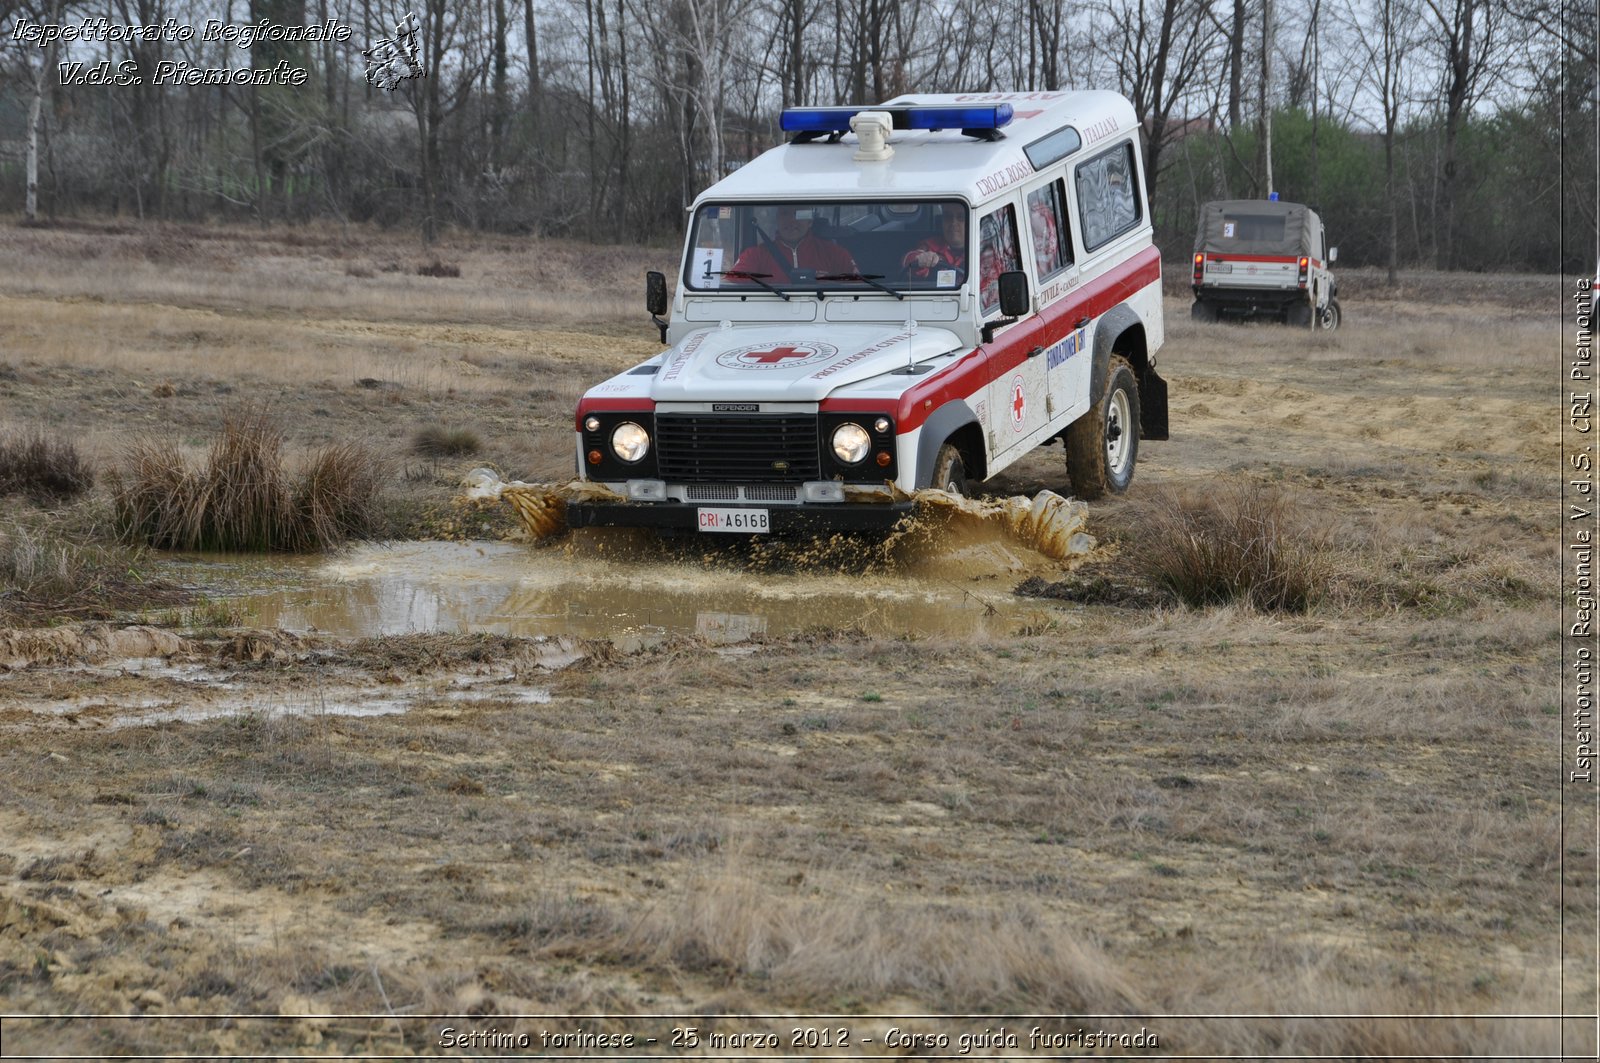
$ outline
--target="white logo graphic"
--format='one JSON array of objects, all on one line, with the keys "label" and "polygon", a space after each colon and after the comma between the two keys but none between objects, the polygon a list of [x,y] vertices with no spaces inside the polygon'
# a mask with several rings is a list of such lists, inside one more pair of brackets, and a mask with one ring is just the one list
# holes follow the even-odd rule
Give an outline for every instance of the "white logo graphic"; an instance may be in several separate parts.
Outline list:
[{"label": "white logo graphic", "polygon": [[719,365],[735,369],[770,370],[799,367],[830,359],[838,355],[838,348],[831,344],[820,342],[774,343],[755,345],[723,353],[716,360]]},{"label": "white logo graphic", "polygon": [[417,58],[419,25],[417,18],[413,12],[396,24],[394,38],[384,38],[362,53],[367,63],[365,74],[368,83],[392,92],[403,81],[422,77],[423,70]]}]

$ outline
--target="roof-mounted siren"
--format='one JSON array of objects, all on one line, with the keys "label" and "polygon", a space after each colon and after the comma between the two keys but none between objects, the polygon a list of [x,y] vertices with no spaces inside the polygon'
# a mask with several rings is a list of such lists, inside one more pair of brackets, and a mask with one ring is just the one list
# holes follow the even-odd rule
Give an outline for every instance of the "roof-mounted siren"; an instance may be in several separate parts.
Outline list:
[{"label": "roof-mounted siren", "polygon": [[969,106],[906,105],[871,107],[864,106],[809,108],[788,108],[781,113],[780,124],[782,131],[793,134],[792,143],[804,143],[826,136],[834,143],[853,128],[852,119],[866,112],[888,115],[893,130],[929,130],[960,129],[963,135],[986,141],[996,141],[1003,137],[1002,128],[1012,120],[1013,110],[1009,102],[991,105]]},{"label": "roof-mounted siren", "polygon": [[863,111],[850,118],[849,125],[858,137],[859,147],[852,157],[854,161],[861,162],[885,161],[892,157],[894,150],[887,142],[894,120],[890,114],[880,111]]}]

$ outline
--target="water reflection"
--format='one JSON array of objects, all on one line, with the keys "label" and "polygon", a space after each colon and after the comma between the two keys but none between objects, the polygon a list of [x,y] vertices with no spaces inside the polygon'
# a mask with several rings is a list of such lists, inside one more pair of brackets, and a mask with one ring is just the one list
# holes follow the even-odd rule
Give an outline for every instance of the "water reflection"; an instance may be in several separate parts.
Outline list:
[{"label": "water reflection", "polygon": [[933,572],[770,572],[709,558],[616,556],[594,549],[534,549],[520,544],[427,542],[362,546],[334,558],[171,558],[169,573],[213,595],[238,596],[249,625],[354,637],[429,632],[466,632],[610,639],[624,645],[645,643],[669,634],[692,634],[720,643],[815,629],[854,629],[885,636],[1008,634],[1059,613],[1055,606],[1013,598],[1008,591],[1020,577],[1012,555],[968,555],[967,568],[946,563]]}]

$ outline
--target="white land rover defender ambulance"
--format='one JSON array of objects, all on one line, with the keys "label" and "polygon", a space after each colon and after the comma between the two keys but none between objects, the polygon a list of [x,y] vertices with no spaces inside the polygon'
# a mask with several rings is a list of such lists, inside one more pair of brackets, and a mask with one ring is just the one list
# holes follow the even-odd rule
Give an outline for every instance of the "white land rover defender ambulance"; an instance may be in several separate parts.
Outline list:
[{"label": "white land rover defender ambulance", "polygon": [[576,412],[578,476],[609,487],[619,498],[570,501],[568,524],[692,529],[737,533],[891,527],[914,507],[913,492],[929,486],[962,493],[1048,441],[1063,440],[1074,495],[1088,499],[1128,488],[1141,439],[1167,439],[1167,390],[1155,367],[1163,336],[1160,259],[1152,238],[1135,114],[1115,93],[1086,91],[898,97],[878,106],[785,110],[781,127],[794,136],[706,190],[692,206],[683,262],[670,307],[664,275],[649,274],[646,301],[668,350],[586,392]]}]

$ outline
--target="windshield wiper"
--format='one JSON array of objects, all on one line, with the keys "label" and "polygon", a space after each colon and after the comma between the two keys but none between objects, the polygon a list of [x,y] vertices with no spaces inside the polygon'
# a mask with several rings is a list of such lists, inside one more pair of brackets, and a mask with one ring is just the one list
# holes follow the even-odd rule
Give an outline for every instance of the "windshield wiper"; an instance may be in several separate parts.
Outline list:
[{"label": "windshield wiper", "polygon": [[859,281],[867,284],[874,288],[894,296],[898,300],[904,300],[905,294],[878,282],[884,275],[870,275],[859,273],[845,273],[843,274],[817,274],[817,280],[840,281]]},{"label": "windshield wiper", "polygon": [[772,274],[730,270],[725,271],[709,271],[706,275],[722,277],[730,277],[746,278],[754,282],[764,289],[777,295],[786,301],[790,301],[792,297],[786,292],[767,283],[765,279],[769,278]]}]

